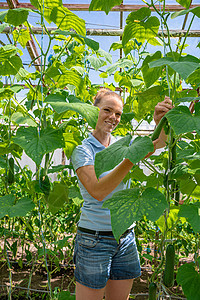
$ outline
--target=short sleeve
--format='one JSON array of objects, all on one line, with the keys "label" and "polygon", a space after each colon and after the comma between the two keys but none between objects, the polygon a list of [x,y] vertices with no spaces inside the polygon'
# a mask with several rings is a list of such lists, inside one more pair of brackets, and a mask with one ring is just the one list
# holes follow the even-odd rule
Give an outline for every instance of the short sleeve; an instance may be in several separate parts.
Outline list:
[{"label": "short sleeve", "polygon": [[94,165],[94,156],[91,150],[87,146],[86,148],[83,144],[76,147],[72,154],[72,163],[75,171],[79,168],[83,166],[90,165]]}]

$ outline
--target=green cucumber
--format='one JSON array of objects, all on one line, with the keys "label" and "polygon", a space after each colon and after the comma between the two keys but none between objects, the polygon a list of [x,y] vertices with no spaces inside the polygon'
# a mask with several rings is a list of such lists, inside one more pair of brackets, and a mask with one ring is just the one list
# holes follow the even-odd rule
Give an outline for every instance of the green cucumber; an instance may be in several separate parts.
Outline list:
[{"label": "green cucumber", "polygon": [[7,178],[8,184],[13,184],[14,182],[14,160],[11,156],[11,158],[9,158],[8,162],[9,168]]},{"label": "green cucumber", "polygon": [[174,283],[174,272],[175,254],[175,249],[173,244],[169,244],[166,249],[166,257],[165,268],[163,276],[163,282],[166,287],[172,287]]},{"label": "green cucumber", "polygon": [[165,116],[160,120],[160,121],[158,125],[154,131],[151,137],[152,142],[153,141],[157,139],[158,139],[159,136],[163,127],[167,122],[167,120]]},{"label": "green cucumber", "polygon": [[180,188],[178,183],[176,182],[175,198],[175,205],[178,206],[179,205],[180,197]]},{"label": "green cucumber", "polygon": [[148,300],[156,300],[157,285],[153,282],[151,282],[149,286],[149,296]]},{"label": "green cucumber", "polygon": [[176,145],[174,137],[173,136],[172,142],[173,146],[171,150],[172,157],[170,166],[170,170],[171,170],[175,167],[176,163],[176,155],[177,157],[176,152]]}]

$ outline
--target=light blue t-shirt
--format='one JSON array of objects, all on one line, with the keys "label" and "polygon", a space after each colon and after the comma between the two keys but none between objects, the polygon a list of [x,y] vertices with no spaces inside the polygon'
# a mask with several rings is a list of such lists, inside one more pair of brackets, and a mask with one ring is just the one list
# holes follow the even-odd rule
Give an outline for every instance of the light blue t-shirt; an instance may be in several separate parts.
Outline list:
[{"label": "light blue t-shirt", "polygon": [[[78,180],[81,194],[84,200],[83,205],[81,209],[81,215],[80,220],[78,225],[81,227],[93,230],[100,231],[112,231],[111,223],[110,210],[106,208],[102,208],[104,201],[110,198],[116,192],[128,188],[129,183],[125,185],[123,181],[106,197],[101,201],[99,201],[90,195],[82,184],[78,178]],[[88,138],[83,140],[82,144],[77,146],[73,152],[72,157],[72,163],[75,170],[83,166],[94,165],[94,162],[96,153],[101,151],[106,148],[90,133]],[[117,138],[111,135],[110,145],[117,141]],[[100,178],[110,173],[112,170],[100,174]]]}]

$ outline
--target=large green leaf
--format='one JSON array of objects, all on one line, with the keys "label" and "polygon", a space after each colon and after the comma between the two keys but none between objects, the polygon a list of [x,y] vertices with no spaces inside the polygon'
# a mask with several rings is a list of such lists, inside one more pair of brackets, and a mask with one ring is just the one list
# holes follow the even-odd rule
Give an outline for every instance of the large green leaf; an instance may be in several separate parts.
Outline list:
[{"label": "large green leaf", "polygon": [[102,49],[100,49],[96,52],[99,52],[97,53],[101,55],[100,56],[105,58],[111,65],[112,63],[112,55],[104,50]]},{"label": "large green leaf", "polygon": [[26,124],[30,126],[36,127],[37,125],[37,123],[32,120],[28,115],[24,116],[21,112],[15,112],[17,113],[13,113],[11,118],[11,122],[13,122],[19,125],[22,124]]},{"label": "large green leaf", "polygon": [[190,97],[176,98],[175,103],[189,102],[189,103],[193,101],[200,100],[200,97],[199,97],[193,96],[195,97]]},{"label": "large green leaf", "polygon": [[63,291],[59,292],[58,296],[58,300],[75,300],[76,295],[75,297],[75,295],[71,295],[69,291]]},{"label": "large green leaf", "polygon": [[106,63],[103,59],[93,56],[86,56],[86,58],[90,63],[93,68],[97,71],[103,66],[107,64]]},{"label": "large green leaf", "polygon": [[24,128],[26,127],[22,127],[18,129],[15,137],[13,137],[13,141],[20,146],[33,161],[38,165],[40,164],[45,153],[48,153],[57,149],[58,148],[62,148],[65,146],[63,136],[61,131],[56,129],[50,128],[48,127],[44,129],[41,129],[40,133],[39,133],[37,128],[36,127],[32,127]]},{"label": "large green leaf", "polygon": [[91,11],[100,10],[105,11],[105,12],[107,15],[112,8],[113,7],[117,5],[120,5],[121,4],[123,0],[92,0],[89,7],[89,11]]},{"label": "large green leaf", "polygon": [[165,208],[167,208],[168,204],[163,194],[159,191],[149,186],[141,195],[139,188],[129,189],[125,190],[114,193],[112,197],[104,202],[103,207],[110,209],[111,213],[111,221],[113,233],[116,239],[118,240],[122,233],[134,223],[132,222],[139,221],[145,215],[149,220],[154,221],[160,217],[163,212]]},{"label": "large green leaf", "polygon": [[190,7],[191,1],[192,0],[176,0],[176,2],[177,2],[181,5],[187,9]]},{"label": "large green leaf", "polygon": [[0,155],[0,168],[6,169],[7,167],[7,163],[5,159]]},{"label": "large green leaf", "polygon": [[22,52],[18,48],[12,45],[7,45],[0,48],[0,75],[16,75],[19,70],[22,66],[22,62],[19,56],[15,55],[18,53],[16,52]]},{"label": "large green leaf", "polygon": [[10,75],[16,75],[21,67],[22,67],[22,62],[20,57],[16,56],[13,56],[8,59],[4,60],[1,64],[0,62],[0,75],[5,75],[3,76]]},{"label": "large green leaf", "polygon": [[162,94],[162,87],[160,86],[154,86],[142,92],[137,94],[138,100],[138,110],[136,113],[137,120],[138,119],[146,118],[145,117],[147,114],[151,113],[153,114],[156,104],[161,101],[164,100],[164,96]]},{"label": "large green leaf", "polygon": [[1,197],[0,198],[0,218],[5,217],[3,216],[7,215],[10,217],[15,217],[24,216],[30,211],[34,208],[35,205],[34,204],[30,198],[26,197],[24,197],[20,199],[15,203],[15,196],[11,194]]},{"label": "large green leaf", "polygon": [[49,68],[47,70],[45,78],[45,81],[53,86],[56,84],[57,87],[63,88],[67,86],[68,85],[72,85],[75,87],[76,87],[77,94],[82,95],[83,91],[84,93],[85,85],[84,81],[82,78],[76,71],[72,70],[68,70],[65,66],[65,65],[60,62],[57,62],[54,64]]},{"label": "large green leaf", "polygon": [[170,124],[174,130],[177,135],[180,134],[189,132],[198,131],[200,127],[200,116],[193,116],[190,111],[188,107],[184,106],[179,106],[175,108],[174,108],[167,113],[166,116]]},{"label": "large green leaf", "polygon": [[[44,17],[47,21],[49,23],[54,22],[57,26],[59,28],[62,30],[69,30],[73,29],[74,30],[79,34],[85,36],[86,34],[85,21],[73,13],[65,7],[63,6],[62,1],[63,0],[53,0],[55,1],[48,0],[44,0]],[[31,4],[35,6],[42,14],[43,12],[43,1],[41,0],[31,0]]]},{"label": "large green leaf", "polygon": [[[170,209],[169,214],[167,220],[167,228],[170,229],[175,225],[179,217],[178,215],[179,211],[179,207],[177,206],[171,206]],[[165,233],[166,229],[166,220],[164,215],[162,215],[156,222],[157,225],[163,234]],[[185,218],[181,217],[182,222],[184,222],[186,221]],[[170,233],[171,235],[171,232]]]},{"label": "large green leaf", "polygon": [[67,111],[70,110],[74,111],[82,115],[82,117],[86,119],[89,125],[93,128],[97,127],[96,126],[96,121],[97,123],[99,109],[96,107],[86,103],[80,103],[82,102],[76,103],[67,103],[64,96],[63,96],[59,94],[53,94],[55,95],[50,95],[46,97],[45,102],[50,104],[57,113],[59,113],[59,114]]},{"label": "large green leaf", "polygon": [[75,202],[73,203],[78,206],[84,201],[80,192],[80,189],[76,186],[70,186],[69,189],[69,198],[73,200],[71,201]]},{"label": "large green leaf", "polygon": [[79,145],[79,143],[75,138],[74,133],[68,132],[64,133],[63,134],[63,135],[65,142],[64,152],[68,159],[70,159],[71,156],[73,151],[75,148],[75,147]]},{"label": "large green leaf", "polygon": [[19,42],[22,47],[25,48],[28,41],[31,40],[30,34],[28,29],[15,29],[13,32],[13,39],[18,42]]},{"label": "large green leaf", "polygon": [[148,55],[143,62],[141,72],[142,70],[143,77],[147,88],[151,86],[161,75],[162,71],[162,67],[149,68],[149,65],[148,65],[150,62],[161,58],[162,55],[160,51],[156,51],[153,55]]},{"label": "large green leaf", "polygon": [[50,210],[52,214],[54,214],[58,212],[60,208],[62,208],[67,201],[68,199],[68,188],[66,184],[58,183],[54,183],[53,191],[50,192],[48,198],[47,197],[47,202],[49,209]]},{"label": "large green leaf", "polygon": [[47,22],[51,23],[51,14],[54,7],[63,7],[62,0],[55,0],[53,1],[49,0],[38,0],[40,1],[40,5],[42,5],[40,8],[41,13],[43,8],[42,6],[43,6],[43,1],[44,1],[44,17],[47,21]]},{"label": "large green leaf", "polygon": [[17,53],[19,49],[16,47],[12,45],[7,45],[0,48],[0,62],[1,62],[17,54]]},{"label": "large green leaf", "polygon": [[183,265],[178,269],[177,277],[176,275],[176,277],[177,283],[181,285],[184,293],[187,298],[187,300],[199,300],[200,298],[200,288],[199,290],[200,282],[200,275],[195,269],[195,264],[193,263],[187,263]]},{"label": "large green leaf", "polygon": [[[187,14],[190,12],[191,12],[199,18],[200,18],[200,7],[196,6],[198,7],[196,7],[189,9],[179,11],[172,14],[171,17],[173,19],[179,16]],[[181,0],[183,1],[185,0]]]},{"label": "large green leaf", "polygon": [[195,57],[190,55],[188,55],[180,57],[178,61],[174,61],[172,57],[164,57],[155,61],[149,63],[149,66],[150,68],[155,67],[159,67],[167,65],[173,69],[175,71],[181,75],[184,80],[186,80],[189,75],[193,72],[199,67],[200,67],[200,61],[199,59]]},{"label": "large green leaf", "polygon": [[123,59],[120,59],[115,63],[106,69],[106,73],[107,71],[110,76],[117,68],[129,68],[133,67],[133,63],[132,60],[130,60],[126,58],[121,58]]},{"label": "large green leaf", "polygon": [[24,8],[14,8],[16,9],[12,9],[8,10],[8,12],[6,16],[6,22],[15,26],[18,26],[22,24],[26,21],[27,21],[28,16],[30,9]]},{"label": "large green leaf", "polygon": [[0,33],[2,33],[4,29],[8,26],[10,25],[7,23],[2,23],[4,24],[0,24]]},{"label": "large green leaf", "polygon": [[50,15],[50,21],[54,22],[58,27],[59,29],[64,30],[70,30],[72,29],[76,31],[76,33],[85,36],[86,34],[85,22],[84,20],[80,18],[65,7],[61,6],[62,7],[57,6],[59,7],[53,7],[53,8]]},{"label": "large green leaf", "polygon": [[180,191],[182,194],[191,195],[194,190],[196,189],[197,185],[195,181],[193,180],[188,176],[189,177],[187,177],[183,180],[180,181]]},{"label": "large green leaf", "polygon": [[7,14],[8,10],[6,11],[0,11],[0,21],[3,22],[5,18],[5,17]]},{"label": "large green leaf", "polygon": [[188,83],[192,85],[194,89],[195,88],[198,88],[200,85],[200,68],[198,69],[197,69],[192,73],[188,76],[186,83],[188,84]]},{"label": "large green leaf", "polygon": [[105,149],[97,153],[95,157],[95,170],[97,178],[104,172],[108,171],[112,169],[117,165],[125,158],[127,158],[134,164],[138,163],[141,160],[150,152],[152,152],[154,149],[151,139],[148,137],[137,137],[137,138],[133,140],[132,144],[130,146],[131,136],[127,136],[123,138],[122,138]]},{"label": "large green leaf", "polygon": [[127,25],[125,26],[122,38],[122,45],[125,46],[129,40],[133,38],[137,39],[137,41],[143,43],[146,39],[150,43],[151,43],[151,39],[154,39],[157,35],[159,29],[160,23],[158,18],[154,16],[150,16],[151,12],[149,8],[145,7],[142,8],[135,12],[130,13],[126,21]]},{"label": "large green leaf", "polygon": [[0,88],[0,100],[9,99],[14,95],[14,92],[9,88]]},{"label": "large green leaf", "polygon": [[195,232],[200,232],[200,204],[198,201],[197,203],[185,205],[180,206],[179,217],[185,217],[192,227]]},{"label": "large green leaf", "polygon": [[148,16],[149,18],[151,14],[151,10],[147,7],[144,7],[136,11],[130,13],[127,18],[126,21],[127,24],[129,24],[135,21],[142,21],[147,20]]},{"label": "large green leaf", "polygon": [[53,32],[56,35],[60,35],[69,36],[69,35],[76,38],[77,39],[82,43],[87,45],[88,46],[92,49],[96,51],[99,49],[99,43],[94,40],[84,36],[77,34],[76,33],[72,31],[62,30],[57,30]]}]

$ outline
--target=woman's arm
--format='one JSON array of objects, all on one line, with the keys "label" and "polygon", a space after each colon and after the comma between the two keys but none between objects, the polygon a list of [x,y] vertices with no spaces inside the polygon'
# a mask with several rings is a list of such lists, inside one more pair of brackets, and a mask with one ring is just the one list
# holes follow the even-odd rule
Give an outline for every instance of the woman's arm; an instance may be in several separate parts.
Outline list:
[{"label": "woman's arm", "polygon": [[[133,167],[133,163],[128,159],[124,159],[123,161],[108,174],[98,180],[95,173],[94,167],[93,165],[89,165],[81,167],[76,170],[77,175],[83,185],[86,189],[90,195],[99,201],[101,201],[115,189],[121,182],[131,169]],[[156,145],[159,141],[159,139],[158,139],[154,141],[153,142],[154,146],[154,150],[155,152],[156,146]],[[154,152],[151,152],[144,157],[146,158],[153,154]]]},{"label": "woman's arm", "polygon": [[108,174],[98,180],[95,173],[94,166],[92,165],[85,166],[81,167],[76,170],[78,177],[83,185],[86,189],[90,195],[99,201],[101,201],[115,189],[121,182],[125,176],[126,176],[133,166],[133,164],[130,160],[126,159],[124,159],[119,165]]}]

